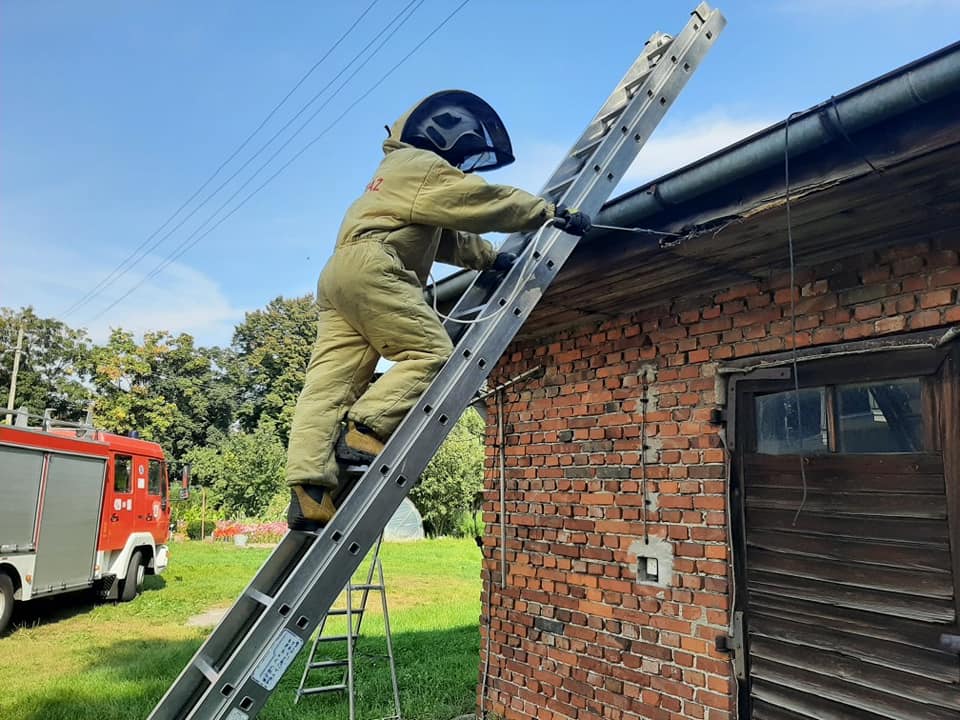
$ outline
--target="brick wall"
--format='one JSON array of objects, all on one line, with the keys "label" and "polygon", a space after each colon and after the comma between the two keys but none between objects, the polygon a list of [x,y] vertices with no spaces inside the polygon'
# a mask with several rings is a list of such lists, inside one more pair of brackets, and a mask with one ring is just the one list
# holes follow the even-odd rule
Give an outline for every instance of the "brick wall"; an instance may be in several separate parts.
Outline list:
[{"label": "brick wall", "polygon": [[[704,296],[690,297],[531,343],[518,343],[506,352],[492,378],[498,384],[538,364],[545,367],[545,376],[514,387],[505,394],[507,546],[508,576],[505,589],[500,584],[499,526],[489,523],[485,539],[484,604],[492,600],[490,665],[483,702],[488,713],[508,718],[625,718],[726,720],[736,715],[730,662],[713,648],[715,635],[726,633],[729,612],[725,453],[717,428],[708,422],[715,403],[716,362],[782,351],[791,348],[790,296],[797,296],[797,347],[830,344],[960,323],[958,245],[924,243],[864,254],[798,271],[794,290],[786,273]],[[496,408],[490,399],[484,516],[487,523],[499,522],[496,459]],[[674,557],[668,588],[644,578],[636,554],[667,547]],[[480,671],[486,659],[487,630],[483,627]],[[647,498],[646,529],[642,514],[644,486]]]}]

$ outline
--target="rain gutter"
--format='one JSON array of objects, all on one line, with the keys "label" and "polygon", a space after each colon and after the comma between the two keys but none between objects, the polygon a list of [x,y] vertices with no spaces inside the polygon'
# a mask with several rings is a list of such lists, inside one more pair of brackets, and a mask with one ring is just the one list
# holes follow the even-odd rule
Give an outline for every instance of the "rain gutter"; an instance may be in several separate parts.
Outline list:
[{"label": "rain gutter", "polygon": [[[670,208],[689,201],[783,162],[786,127],[789,122],[790,155],[799,155],[836,140],[847,140],[853,134],[960,90],[960,41],[806,110],[685,167],[677,170],[610,201],[601,211],[597,219],[600,224],[632,227],[642,225],[644,219]],[[463,270],[437,282],[438,302],[442,305],[452,304],[469,286],[477,273]],[[585,240],[602,237],[604,233],[591,233]],[[427,290],[428,296],[433,292],[431,285]]]}]

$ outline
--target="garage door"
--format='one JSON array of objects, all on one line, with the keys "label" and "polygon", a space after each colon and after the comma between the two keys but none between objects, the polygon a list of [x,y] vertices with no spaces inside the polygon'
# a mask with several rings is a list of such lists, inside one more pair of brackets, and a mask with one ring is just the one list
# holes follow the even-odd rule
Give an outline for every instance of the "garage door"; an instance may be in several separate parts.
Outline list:
[{"label": "garage door", "polygon": [[741,716],[763,720],[873,720],[960,720],[960,656],[951,644],[958,635],[957,478],[960,449],[956,358],[948,358],[931,374],[913,374],[901,363],[873,363],[866,357],[856,366],[847,361],[833,374],[828,360],[801,370],[799,393],[790,383],[744,383],[739,393],[736,507],[738,515],[738,608],[744,612],[747,676],[741,696]]}]

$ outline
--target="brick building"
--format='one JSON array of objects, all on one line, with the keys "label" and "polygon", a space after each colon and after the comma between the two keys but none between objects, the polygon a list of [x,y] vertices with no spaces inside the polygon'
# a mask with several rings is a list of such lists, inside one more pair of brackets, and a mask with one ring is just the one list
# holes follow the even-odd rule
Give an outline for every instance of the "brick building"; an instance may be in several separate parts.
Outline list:
[{"label": "brick building", "polygon": [[[789,206],[785,189],[785,122],[608,203],[599,221],[611,225],[649,228],[676,235],[596,232],[586,237],[490,377],[493,385],[537,369],[502,392],[502,429],[495,396],[490,398],[484,584],[479,701],[490,717],[559,719],[895,718],[960,719],[960,655],[957,651],[960,543],[960,343],[951,341],[960,323],[960,45],[954,45],[789,119]],[[505,462],[501,509],[499,430]],[[787,212],[796,265],[791,279]]]}]

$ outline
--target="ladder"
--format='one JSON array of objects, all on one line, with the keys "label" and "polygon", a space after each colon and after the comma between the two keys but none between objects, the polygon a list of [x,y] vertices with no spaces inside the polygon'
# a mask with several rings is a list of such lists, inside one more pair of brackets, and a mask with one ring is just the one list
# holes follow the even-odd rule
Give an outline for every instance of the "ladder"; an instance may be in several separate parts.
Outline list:
[{"label": "ladder", "polygon": [[[382,532],[371,554],[370,565],[363,583],[348,582],[345,589],[346,603],[343,608],[331,608],[322,619],[312,644],[295,697],[295,704],[306,696],[347,690],[348,697],[349,720],[355,720],[355,665],[356,645],[367,608],[370,592],[380,593],[386,641],[386,655],[382,656],[388,661],[392,684],[394,713],[382,720],[401,720],[401,710],[383,572],[379,554],[383,539]],[[341,681],[337,683],[310,687],[306,686],[308,676],[311,671],[328,671],[334,668],[345,668]],[[346,646],[346,659],[316,660],[320,644],[344,642]],[[344,634],[324,634],[329,629],[328,622],[333,617],[345,617],[346,627]],[[353,595],[360,592],[360,605],[355,605]]]},{"label": "ladder", "polygon": [[[551,226],[537,231],[534,243],[503,278],[481,272],[454,308],[452,318],[475,320],[464,327],[447,321],[446,328],[456,344],[452,355],[343,503],[332,521],[318,533],[289,532],[148,717],[152,720],[248,720],[256,716],[403,499],[576,246],[578,239]],[[722,30],[726,21],[720,12],[701,2],[677,37],[656,32],[545,186],[542,197],[596,215]],[[526,247],[531,234],[517,233],[507,238],[501,250],[517,252]]]}]

